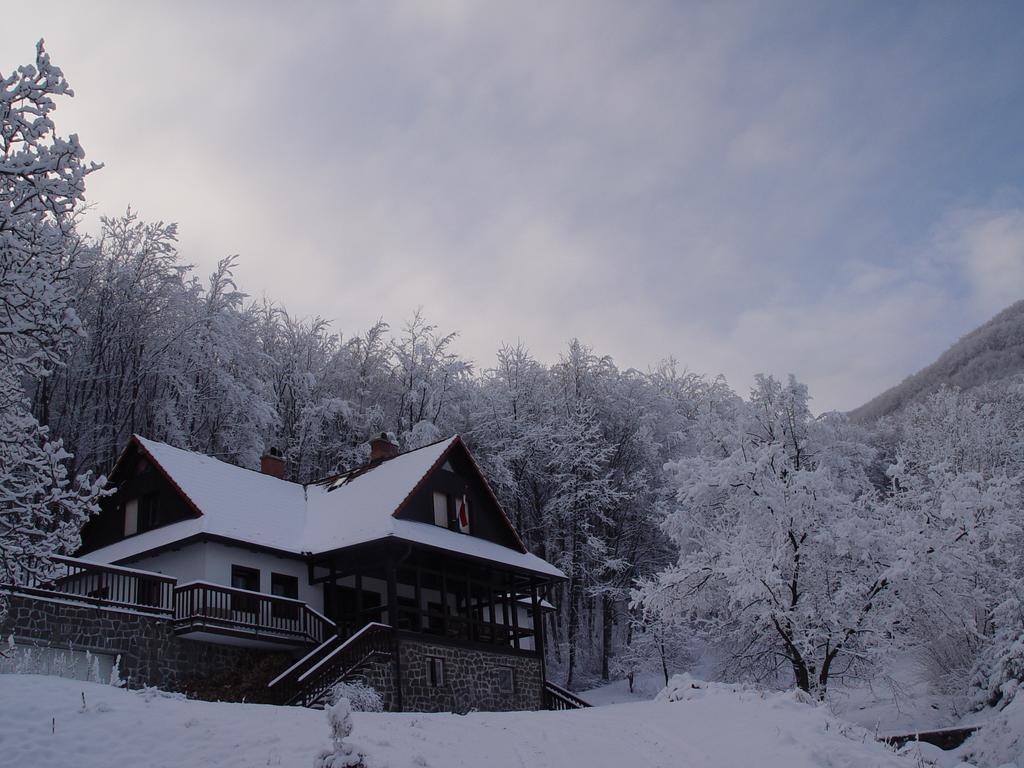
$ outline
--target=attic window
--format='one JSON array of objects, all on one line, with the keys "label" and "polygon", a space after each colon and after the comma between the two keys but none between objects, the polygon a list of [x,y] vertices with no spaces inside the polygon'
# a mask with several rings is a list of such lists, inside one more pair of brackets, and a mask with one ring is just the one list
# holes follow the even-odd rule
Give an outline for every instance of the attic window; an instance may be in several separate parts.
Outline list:
[{"label": "attic window", "polygon": [[162,509],[163,505],[161,497],[155,493],[152,493],[144,495],[139,503],[138,512],[137,528],[140,533],[159,527],[163,524],[163,520]]},{"label": "attic window", "polygon": [[126,502],[124,506],[124,537],[135,535],[138,531],[138,499],[131,499]]},{"label": "attic window", "polygon": [[449,528],[449,511],[448,495],[434,491],[433,498],[434,524],[440,527]]}]

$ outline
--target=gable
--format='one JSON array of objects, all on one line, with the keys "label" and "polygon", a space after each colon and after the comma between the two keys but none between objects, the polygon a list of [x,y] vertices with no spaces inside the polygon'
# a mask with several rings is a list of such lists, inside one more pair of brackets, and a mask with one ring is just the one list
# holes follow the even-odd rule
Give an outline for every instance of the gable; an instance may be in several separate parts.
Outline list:
[{"label": "gable", "polygon": [[455,520],[457,506],[463,498],[467,499],[470,522],[469,535],[522,552],[524,547],[462,441],[456,438],[447,454],[426,475],[394,515],[396,519],[439,525],[444,513],[439,511],[447,499],[448,529],[458,530]]},{"label": "gable", "polygon": [[88,520],[81,530],[82,544],[79,553],[85,553],[141,533],[188,519],[199,517],[199,512],[155,462],[141,450],[139,444],[133,440],[125,449],[111,473],[107,486],[114,488],[114,493],[100,500],[100,512]]}]

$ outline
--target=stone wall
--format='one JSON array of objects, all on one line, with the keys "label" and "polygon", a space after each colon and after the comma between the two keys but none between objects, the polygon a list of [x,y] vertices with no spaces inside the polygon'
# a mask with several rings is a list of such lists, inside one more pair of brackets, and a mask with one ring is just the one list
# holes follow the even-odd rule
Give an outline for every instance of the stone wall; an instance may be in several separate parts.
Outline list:
[{"label": "stone wall", "polygon": [[[532,655],[506,653],[426,641],[402,635],[399,642],[401,666],[402,707],[406,711],[439,712],[464,712],[474,709],[484,711],[533,710],[543,708],[543,686],[540,658]],[[443,659],[444,677],[443,686],[433,687],[430,682],[428,656]],[[504,688],[511,670],[511,690]]]},{"label": "stone wall", "polygon": [[352,680],[359,681],[373,688],[380,694],[385,711],[395,711],[397,707],[393,674],[394,666],[390,659],[370,663],[359,669],[352,677]]},{"label": "stone wall", "polygon": [[[62,601],[13,595],[5,621],[0,626],[0,640],[12,635],[20,643],[120,656],[120,675],[132,687],[147,685],[173,691],[185,691],[202,698],[259,700],[266,682],[292,662],[290,657],[278,653],[183,639],[174,634],[170,621],[156,617]],[[541,660],[535,656],[456,646],[405,634],[399,637],[399,655],[401,666],[402,707],[405,711],[444,712],[530,710],[543,708]],[[378,690],[388,711],[398,708],[392,660],[369,663],[354,676]],[[443,659],[445,679],[440,687],[430,685],[428,657]],[[511,691],[506,687],[511,670]]]},{"label": "stone wall", "polygon": [[165,619],[125,611],[113,610],[49,599],[12,595],[6,620],[0,625],[0,636],[5,642],[11,634],[18,643],[95,652],[120,657],[120,675],[132,688],[147,685],[173,691],[194,690],[202,687],[202,682],[249,668],[266,657],[279,655],[255,650],[183,639],[174,634],[171,622]]}]

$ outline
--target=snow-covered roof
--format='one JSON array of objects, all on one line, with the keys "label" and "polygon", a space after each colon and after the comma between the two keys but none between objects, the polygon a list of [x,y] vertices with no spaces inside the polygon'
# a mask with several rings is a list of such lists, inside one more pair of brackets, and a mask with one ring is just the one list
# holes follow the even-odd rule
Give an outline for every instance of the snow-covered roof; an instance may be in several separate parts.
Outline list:
[{"label": "snow-covered roof", "polygon": [[394,514],[422,480],[458,440],[458,436],[395,457],[327,481],[306,486],[232,465],[208,456],[136,436],[139,447],[161,469],[200,516],[141,533],[82,555],[93,562],[113,563],[196,536],[221,537],[295,554],[322,553],[390,537],[555,577],[563,577],[562,572],[537,556],[430,524],[396,518]]}]

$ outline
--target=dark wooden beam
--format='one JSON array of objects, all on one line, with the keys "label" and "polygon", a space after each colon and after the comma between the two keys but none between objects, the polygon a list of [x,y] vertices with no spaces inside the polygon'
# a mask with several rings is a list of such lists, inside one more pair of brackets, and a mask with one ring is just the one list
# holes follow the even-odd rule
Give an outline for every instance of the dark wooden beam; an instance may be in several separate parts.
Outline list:
[{"label": "dark wooden beam", "polygon": [[518,620],[518,596],[514,586],[514,579],[513,577],[510,591],[512,595],[511,615],[512,619],[513,635],[513,645],[516,650],[520,650],[520,640]]},{"label": "dark wooden beam", "polygon": [[387,600],[388,622],[393,628],[392,639],[392,651],[395,686],[396,706],[399,711],[403,711],[402,680],[399,637],[397,615],[398,604],[397,597],[397,565],[393,556],[389,556],[386,566],[387,576]]},{"label": "dark wooden beam", "polygon": [[543,625],[543,616],[539,596],[538,597],[539,586],[535,584],[531,584],[531,601],[533,613],[534,637],[534,648],[541,661],[541,670],[542,684],[546,678],[545,667]]},{"label": "dark wooden beam", "polygon": [[421,571],[419,566],[415,564],[415,588],[416,618],[416,630],[423,633],[424,627],[424,617],[423,615],[424,607],[422,603],[422,584]]}]

